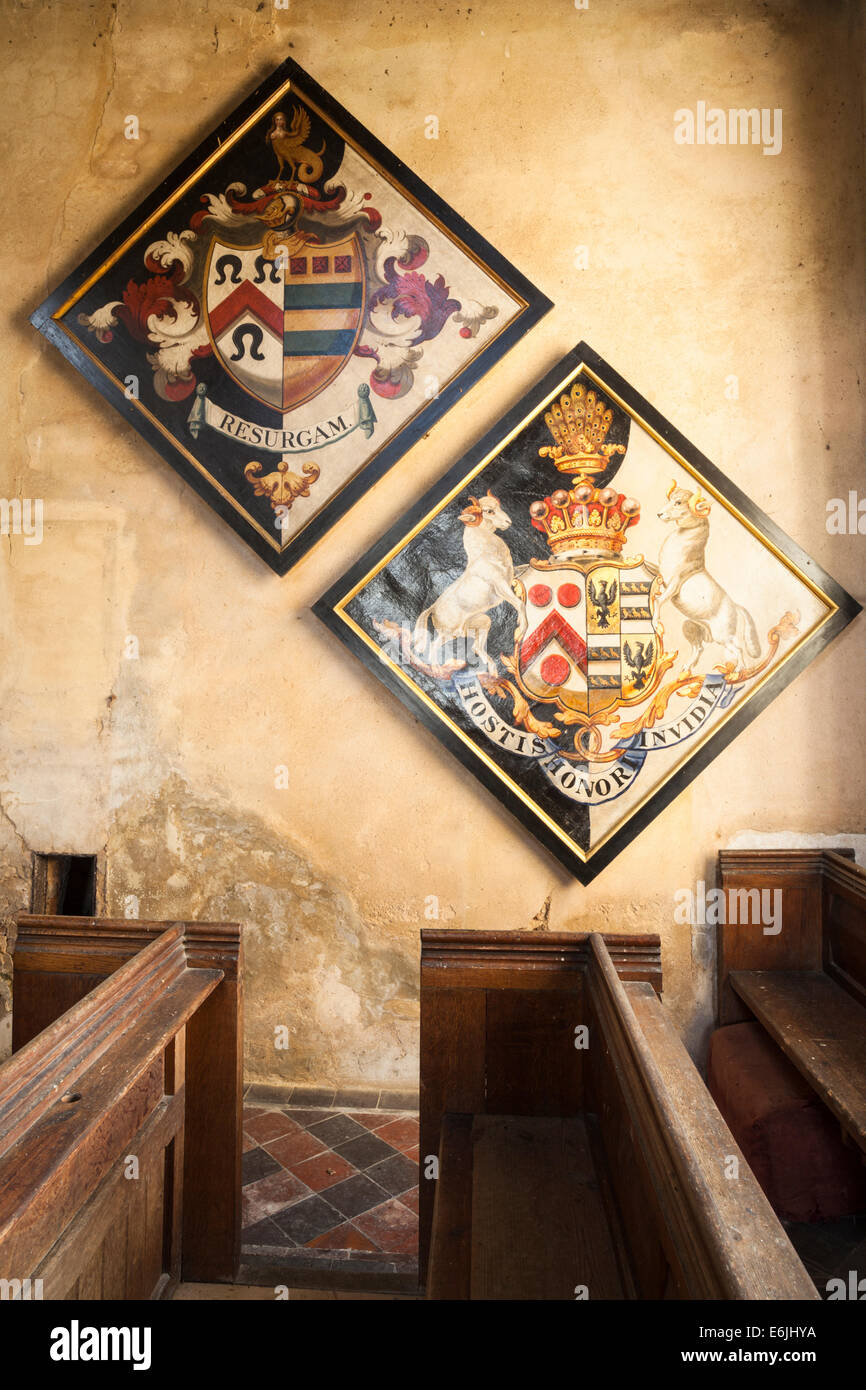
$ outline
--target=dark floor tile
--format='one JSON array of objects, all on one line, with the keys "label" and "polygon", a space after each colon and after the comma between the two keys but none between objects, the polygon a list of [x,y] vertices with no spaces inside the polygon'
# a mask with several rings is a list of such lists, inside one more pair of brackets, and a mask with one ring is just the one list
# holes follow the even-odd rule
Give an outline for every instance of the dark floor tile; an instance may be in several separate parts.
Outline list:
[{"label": "dark floor tile", "polygon": [[242,1246],[263,1246],[284,1245],[291,1243],[288,1236],[268,1217],[246,1228],[242,1234]]},{"label": "dark floor tile", "polygon": [[417,1090],[401,1089],[381,1090],[378,1108],[383,1109],[418,1113],[419,1106],[419,1094]]},{"label": "dark floor tile", "polygon": [[290,1237],[295,1244],[302,1246],[324,1233],[342,1224],[341,1216],[335,1208],[319,1196],[313,1196],[275,1215],[273,1219],[276,1225]]},{"label": "dark floor tile", "polygon": [[311,1086],[294,1086],[290,1096],[283,1101],[284,1105],[290,1104],[296,1107],[316,1107],[333,1108],[335,1092],[333,1089],[327,1089]]},{"label": "dark floor tile", "polygon": [[359,1174],[327,1189],[328,1202],[344,1216],[351,1218],[381,1204],[390,1195],[363,1174]]},{"label": "dark floor tile", "polygon": [[374,1252],[333,1251],[329,1252],[332,1257],[331,1268],[336,1270],[345,1269],[347,1264],[361,1268],[368,1274],[394,1274],[396,1270],[395,1261],[376,1249]]},{"label": "dark floor tile", "polygon": [[272,1256],[266,1255],[245,1255],[243,1267],[249,1278],[254,1272],[253,1283],[262,1283],[260,1272],[265,1267],[271,1276],[265,1282],[275,1285],[287,1283],[286,1274],[290,1271],[294,1277],[290,1282],[294,1284],[296,1279],[303,1286],[322,1287],[322,1275],[326,1280],[329,1271],[337,1268],[337,1257],[340,1252],[319,1250],[309,1247],[290,1246],[286,1237],[286,1245]]},{"label": "dark floor tile", "polygon": [[248,1107],[258,1107],[262,1106],[270,1108],[286,1105],[290,1100],[294,1088],[290,1085],[277,1085],[251,1084],[244,1097],[244,1104]]},{"label": "dark floor tile", "polygon": [[301,1126],[306,1127],[327,1119],[336,1113],[340,1113],[327,1108],[297,1108],[293,1106],[285,1106],[284,1111],[287,1116]]},{"label": "dark floor tile", "polygon": [[397,1196],[415,1187],[418,1182],[418,1165],[413,1163],[402,1154],[397,1154],[376,1164],[366,1170],[366,1175],[393,1196]]},{"label": "dark floor tile", "polygon": [[380,1093],[378,1088],[373,1090],[338,1090],[335,1095],[334,1106],[338,1109],[355,1109],[368,1110],[377,1108]]},{"label": "dark floor tile", "polygon": [[[286,1283],[286,1268],[291,1267],[297,1287],[322,1288],[336,1288],[358,1292],[380,1292],[391,1291],[418,1297],[418,1261],[412,1256],[396,1254],[384,1257],[376,1253],[318,1252],[310,1248],[286,1248],[269,1253],[245,1253],[238,1275],[238,1282],[273,1289],[274,1285]],[[382,1270],[370,1269],[370,1261],[384,1266]]]},{"label": "dark floor tile", "polygon": [[269,1154],[262,1148],[257,1147],[242,1155],[242,1186],[256,1181],[280,1169],[281,1165]]},{"label": "dark floor tile", "polygon": [[308,1131],[330,1148],[334,1148],[338,1145],[363,1136],[367,1133],[364,1127],[345,1114],[339,1113],[306,1126]]},{"label": "dark floor tile", "polygon": [[334,1143],[332,1146],[337,1153],[359,1169],[366,1169],[378,1162],[394,1156],[396,1151],[388,1144],[372,1133],[364,1131],[361,1136],[344,1143]]}]

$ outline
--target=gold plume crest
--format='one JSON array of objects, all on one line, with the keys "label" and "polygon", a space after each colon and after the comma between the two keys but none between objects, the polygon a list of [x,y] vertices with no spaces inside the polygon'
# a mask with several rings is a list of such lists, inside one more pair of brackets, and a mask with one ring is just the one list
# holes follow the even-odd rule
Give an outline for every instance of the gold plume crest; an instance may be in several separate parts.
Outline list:
[{"label": "gold plume crest", "polygon": [[555,442],[553,446],[544,446],[538,451],[541,457],[550,457],[559,471],[576,475],[587,475],[605,471],[614,454],[626,454],[625,445],[606,443],[606,438],[613,422],[613,411],[596,392],[579,381],[545,413],[545,423]]}]

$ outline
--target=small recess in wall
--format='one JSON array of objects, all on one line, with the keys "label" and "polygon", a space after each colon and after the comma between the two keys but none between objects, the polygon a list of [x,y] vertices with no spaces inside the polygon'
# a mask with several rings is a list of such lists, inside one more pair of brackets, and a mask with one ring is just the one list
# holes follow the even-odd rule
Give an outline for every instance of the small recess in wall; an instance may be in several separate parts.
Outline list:
[{"label": "small recess in wall", "polygon": [[34,854],[31,896],[31,912],[38,914],[61,916],[93,916],[96,909],[96,883],[97,857],[93,855],[47,854]]}]

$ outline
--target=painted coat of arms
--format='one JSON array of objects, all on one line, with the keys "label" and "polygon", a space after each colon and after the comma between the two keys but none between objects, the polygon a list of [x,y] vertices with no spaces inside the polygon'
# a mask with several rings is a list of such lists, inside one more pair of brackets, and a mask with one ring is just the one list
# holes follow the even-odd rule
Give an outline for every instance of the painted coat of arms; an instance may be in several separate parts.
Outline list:
[{"label": "painted coat of arms", "polygon": [[359,495],[550,307],[548,300],[291,62],[284,64],[167,182],[109,239],[34,314],[32,320],[278,573],[283,573]]},{"label": "painted coat of arms", "polygon": [[589,882],[859,609],[853,600],[599,358],[581,344],[375,548],[318,603],[317,612],[582,881]]}]

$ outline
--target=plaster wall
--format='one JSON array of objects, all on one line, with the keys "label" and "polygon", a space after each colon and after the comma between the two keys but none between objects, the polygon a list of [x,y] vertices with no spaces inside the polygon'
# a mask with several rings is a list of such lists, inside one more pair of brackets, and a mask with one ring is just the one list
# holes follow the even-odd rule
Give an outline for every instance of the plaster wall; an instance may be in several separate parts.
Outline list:
[{"label": "plaster wall", "polygon": [[[121,916],[134,897],[141,918],[238,918],[246,924],[247,1068],[249,1080],[411,1086],[417,1083],[418,931],[427,920],[464,926],[661,932],[667,1003],[697,1055],[710,1018],[712,940],[674,921],[674,890],[712,879],[717,848],[752,836],[862,835],[866,669],[861,621],[852,625],[588,889],[576,884],[327,632],[308,610],[328,585],[565,350],[584,337],[846,587],[864,599],[863,536],[827,534],[826,500],[866,488],[863,475],[864,216],[861,5],[845,0],[588,0],[483,0],[350,5],[341,0],[94,1],[4,0],[0,13],[4,143],[2,418],[6,424],[0,494],[45,501],[43,544],[0,535],[0,598],[4,643],[0,745],[0,912],[28,906],[31,852],[99,853],[101,910]],[[554,299],[556,308],[283,579],[277,579],[26,323],[32,309],[234,105],[290,54]],[[674,112],[697,104],[782,109],[783,150],[675,144]],[[124,138],[126,115],[139,116],[140,139]],[[274,785],[277,765],[289,765],[289,788]],[[273,1047],[278,1025],[288,1026],[289,1048]]]}]

